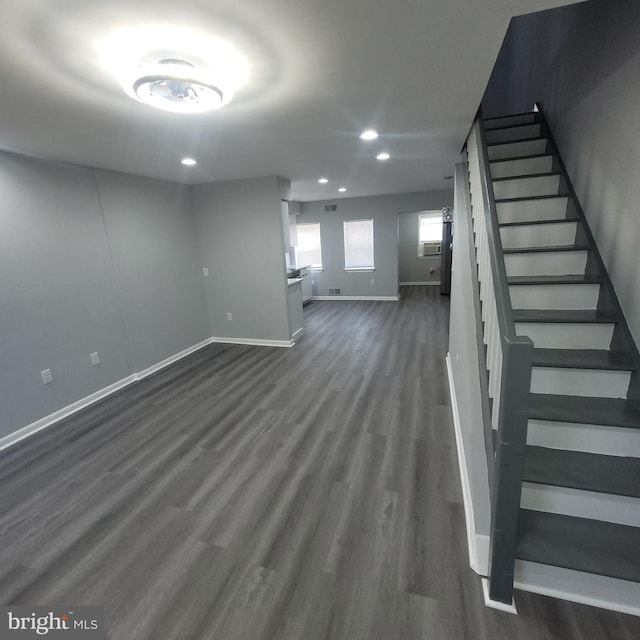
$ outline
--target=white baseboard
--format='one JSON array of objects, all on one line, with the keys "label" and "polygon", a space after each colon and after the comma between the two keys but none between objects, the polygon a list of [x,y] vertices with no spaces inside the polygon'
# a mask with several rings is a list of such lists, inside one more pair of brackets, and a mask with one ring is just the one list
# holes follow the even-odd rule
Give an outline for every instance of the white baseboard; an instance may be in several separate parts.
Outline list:
[{"label": "white baseboard", "polygon": [[452,369],[450,354],[446,354],[446,361],[454,426],[458,461],[463,497],[470,567],[481,576],[487,576],[489,572],[490,539],[488,535],[475,533],[475,522],[472,497],[462,436],[461,427]]},{"label": "white baseboard", "polygon": [[637,616],[640,616],[640,584],[633,582],[595,575],[552,566],[517,560],[515,564],[514,588],[530,592]]},{"label": "white baseboard", "polygon": [[432,286],[438,286],[442,283],[438,280],[431,280],[429,281],[417,281],[399,282],[399,286],[416,286],[420,285],[421,286],[425,285]]},{"label": "white baseboard", "polygon": [[313,296],[312,300],[325,301],[333,301],[337,300],[346,301],[392,301],[396,302],[399,300],[398,296],[352,296],[334,295],[329,296]]},{"label": "white baseboard", "polygon": [[485,578],[481,579],[482,586],[485,606],[505,612],[517,615],[517,611],[514,599],[512,597],[512,601],[510,605],[497,601],[491,599],[489,593],[489,580]]},{"label": "white baseboard", "polygon": [[9,447],[29,437],[102,400],[137,381],[157,372],[212,343],[212,339],[209,338],[141,371],[128,376],[75,402],[16,431],[0,438],[0,451]]},{"label": "white baseboard", "polygon": [[141,380],[188,356],[209,345],[214,341],[211,337],[199,343],[192,346],[135,374],[134,373],[135,380]]},{"label": "white baseboard", "polygon": [[0,439],[0,451],[10,447],[19,442],[53,425],[87,407],[107,397],[131,384],[138,379],[135,374],[122,379],[71,404],[20,429],[1,438]]},{"label": "white baseboard", "polygon": [[226,337],[215,337],[211,338],[211,343],[218,343],[231,344],[255,346],[283,347],[288,348],[294,346],[294,340],[272,340],[250,339]]},{"label": "white baseboard", "polygon": [[295,344],[296,341],[300,338],[301,338],[304,333],[304,328],[302,327],[299,329],[292,335],[291,342]]}]

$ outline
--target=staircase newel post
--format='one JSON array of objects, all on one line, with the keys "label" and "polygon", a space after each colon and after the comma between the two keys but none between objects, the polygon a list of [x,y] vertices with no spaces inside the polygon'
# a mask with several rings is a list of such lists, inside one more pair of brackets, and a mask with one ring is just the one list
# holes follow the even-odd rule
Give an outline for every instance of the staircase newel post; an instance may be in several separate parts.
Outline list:
[{"label": "staircase newel post", "polygon": [[522,483],[527,432],[528,410],[533,352],[533,343],[528,337],[519,337],[514,340],[506,339],[503,357],[502,376],[503,383],[499,409],[499,425],[496,451],[494,487],[491,532],[490,582],[489,593],[492,600],[508,604],[512,603],[515,558]]}]

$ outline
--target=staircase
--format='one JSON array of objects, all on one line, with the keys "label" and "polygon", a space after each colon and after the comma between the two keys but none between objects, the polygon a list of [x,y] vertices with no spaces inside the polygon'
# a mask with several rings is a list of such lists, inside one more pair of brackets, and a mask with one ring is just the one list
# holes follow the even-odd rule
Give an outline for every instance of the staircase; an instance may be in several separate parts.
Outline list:
[{"label": "staircase", "polygon": [[639,356],[616,296],[552,136],[540,111],[484,120],[484,135],[506,276],[516,335],[527,336],[534,342],[529,399],[527,432],[515,548],[516,587],[524,563],[535,563],[640,584],[640,411]]}]

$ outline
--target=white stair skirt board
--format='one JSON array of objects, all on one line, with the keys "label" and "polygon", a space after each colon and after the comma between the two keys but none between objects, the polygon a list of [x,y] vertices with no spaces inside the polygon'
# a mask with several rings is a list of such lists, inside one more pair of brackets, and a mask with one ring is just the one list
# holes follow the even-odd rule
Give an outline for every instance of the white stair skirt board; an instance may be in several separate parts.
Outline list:
[{"label": "white stair skirt board", "polygon": [[529,155],[541,154],[545,152],[547,143],[546,139],[533,140],[497,145],[488,147],[488,155],[490,161],[510,158]]},{"label": "white stair skirt board", "polygon": [[504,255],[507,276],[566,275],[583,275],[585,271],[587,258],[587,251],[566,251],[516,254],[508,254]]},{"label": "white stair skirt board", "polygon": [[640,583],[632,582],[535,563],[517,560],[515,565],[514,588],[543,595],[638,616],[640,615]]},{"label": "white stair skirt board", "polygon": [[631,375],[629,371],[619,371],[588,369],[574,369],[558,367],[543,367],[533,366],[531,380],[531,392],[539,394],[549,394],[591,397],[616,398],[626,398]]},{"label": "white stair skirt board", "polygon": [[484,123],[485,130],[489,130],[494,128],[517,125],[520,124],[535,123],[535,112],[531,112],[512,116],[498,117],[500,118],[486,120]]},{"label": "white stair skirt board", "polygon": [[512,308],[517,309],[535,309],[550,310],[554,309],[571,310],[596,310],[600,291],[600,286],[596,284],[567,285],[553,285],[510,285],[509,290]]},{"label": "white stair skirt board", "polygon": [[140,372],[135,373],[89,395],[12,433],[0,438],[0,451],[10,447],[19,442],[43,430],[56,424],[62,420],[100,401],[122,389],[190,355],[212,343],[212,339],[208,339],[164,360]]},{"label": "white stair skirt board", "polygon": [[514,160],[509,160],[492,163],[490,168],[492,179],[513,176],[552,172],[553,166],[553,157],[549,155],[532,158],[525,158]]},{"label": "white stair skirt board", "polygon": [[559,223],[528,225],[510,227],[504,227],[500,229],[501,242],[504,249],[509,249],[533,247],[548,247],[567,246],[575,244],[577,227],[577,222],[563,222]]},{"label": "white stair skirt board", "polygon": [[511,605],[492,600],[491,599],[489,593],[489,580],[486,578],[482,578],[482,585],[484,601],[485,606],[505,612],[517,615],[517,609],[515,604],[515,600],[513,598]]},{"label": "white stair skirt board", "polygon": [[525,178],[515,178],[502,181],[494,181],[493,186],[495,199],[502,199],[526,197],[531,197],[547,195],[553,195],[558,193],[560,184],[560,175],[553,175],[551,176],[541,176]]},{"label": "white stair skirt board", "polygon": [[559,422],[529,419],[528,423],[527,440],[528,445],[557,449],[624,457],[640,457],[640,439],[635,429],[588,424]]},{"label": "white stair skirt board", "polygon": [[541,125],[538,123],[530,125],[518,126],[512,128],[492,130],[486,131],[486,139],[488,144],[499,142],[520,140],[537,137],[541,135]]},{"label": "white stair skirt board", "polygon": [[468,468],[462,435],[460,419],[451,364],[450,353],[446,357],[446,362],[455,435],[459,473],[461,481],[470,567],[481,576],[486,576],[489,572],[490,539],[488,534],[478,534],[475,530],[475,523],[474,508],[470,486],[470,481],[467,470]]},{"label": "white stair skirt board", "polygon": [[500,224],[519,222],[527,222],[545,220],[561,220],[566,218],[568,198],[564,197],[555,197],[536,200],[528,200],[496,203],[496,208],[498,220]]},{"label": "white stair skirt board", "polygon": [[575,517],[609,522],[636,527],[640,527],[640,499],[626,496],[622,496],[540,484],[524,482],[522,486],[521,501],[521,508],[537,511],[568,515]]},{"label": "white stair skirt board", "polygon": [[586,349],[609,350],[611,343],[615,324],[561,323],[523,323],[517,322],[515,331],[518,335],[530,337],[534,344],[538,348],[565,349]]}]

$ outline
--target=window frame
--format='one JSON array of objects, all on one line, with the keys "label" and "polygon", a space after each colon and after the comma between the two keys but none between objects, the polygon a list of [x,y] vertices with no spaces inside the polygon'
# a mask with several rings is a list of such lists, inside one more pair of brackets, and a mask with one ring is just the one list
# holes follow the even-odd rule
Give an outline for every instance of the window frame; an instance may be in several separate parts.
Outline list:
[{"label": "window frame", "polygon": [[300,236],[298,232],[300,227],[304,226],[309,227],[317,227],[317,231],[318,249],[320,257],[320,264],[313,264],[309,262],[311,271],[323,271],[322,241],[321,235],[321,224],[318,222],[304,222],[295,224],[296,230],[296,246],[294,246],[294,251],[296,264],[299,265],[304,261],[300,262],[298,255],[298,245]]},{"label": "window frame", "polygon": [[[374,222],[374,218],[361,218],[357,219],[343,220],[343,237],[344,259],[344,270],[348,272],[369,272],[375,270],[375,245]],[[349,263],[348,246],[348,225],[352,223],[361,223],[366,222],[370,223],[371,244],[371,265],[360,265],[356,266]]]}]

